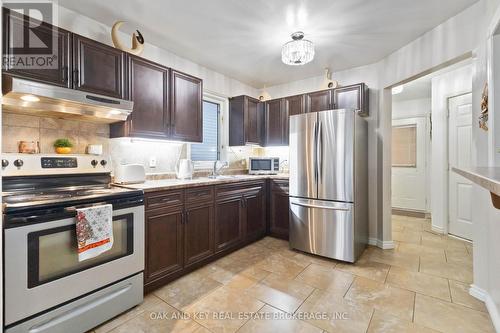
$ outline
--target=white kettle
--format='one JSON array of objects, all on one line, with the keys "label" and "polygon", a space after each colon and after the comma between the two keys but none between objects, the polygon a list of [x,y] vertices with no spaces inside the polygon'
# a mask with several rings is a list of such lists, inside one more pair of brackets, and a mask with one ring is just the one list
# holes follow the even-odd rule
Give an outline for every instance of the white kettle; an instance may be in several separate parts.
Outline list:
[{"label": "white kettle", "polygon": [[188,159],[180,159],[175,166],[176,176],[179,179],[190,179],[192,178],[194,166],[192,161]]}]

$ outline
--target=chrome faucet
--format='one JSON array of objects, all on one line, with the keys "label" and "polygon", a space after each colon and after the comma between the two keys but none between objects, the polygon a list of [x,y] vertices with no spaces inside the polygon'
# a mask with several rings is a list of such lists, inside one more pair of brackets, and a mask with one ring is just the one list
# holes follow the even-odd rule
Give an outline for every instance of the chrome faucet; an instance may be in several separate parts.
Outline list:
[{"label": "chrome faucet", "polygon": [[[229,166],[229,164],[227,161],[223,161],[215,160],[214,163],[212,172],[213,173],[208,176],[210,178],[216,178],[219,176],[219,172],[224,168]],[[218,164],[221,163],[220,167],[219,168]]]}]

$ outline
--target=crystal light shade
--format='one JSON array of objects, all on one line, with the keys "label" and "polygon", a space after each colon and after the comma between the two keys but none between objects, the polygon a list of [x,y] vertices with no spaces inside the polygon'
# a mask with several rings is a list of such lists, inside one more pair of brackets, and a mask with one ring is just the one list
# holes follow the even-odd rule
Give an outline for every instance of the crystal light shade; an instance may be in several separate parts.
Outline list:
[{"label": "crystal light shade", "polygon": [[313,60],[315,53],[314,46],[312,42],[303,38],[305,33],[301,32],[296,32],[291,35],[293,40],[283,45],[282,50],[282,60],[284,64],[291,65],[303,65]]}]

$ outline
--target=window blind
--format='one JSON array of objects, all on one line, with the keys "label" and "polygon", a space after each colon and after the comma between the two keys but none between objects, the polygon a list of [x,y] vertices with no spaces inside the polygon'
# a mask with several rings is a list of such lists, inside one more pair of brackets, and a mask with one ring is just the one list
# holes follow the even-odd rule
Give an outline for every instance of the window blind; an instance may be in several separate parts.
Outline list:
[{"label": "window blind", "polygon": [[219,105],[208,101],[203,101],[203,143],[195,144],[191,144],[191,157],[192,161],[215,161],[219,159],[218,139],[219,137],[218,133],[219,121]]}]

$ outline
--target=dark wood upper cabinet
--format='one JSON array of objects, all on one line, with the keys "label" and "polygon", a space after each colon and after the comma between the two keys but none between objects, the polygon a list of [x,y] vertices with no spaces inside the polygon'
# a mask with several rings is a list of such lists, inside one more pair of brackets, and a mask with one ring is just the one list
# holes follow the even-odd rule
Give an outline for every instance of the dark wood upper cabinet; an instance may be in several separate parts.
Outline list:
[{"label": "dark wood upper cabinet", "polygon": [[305,95],[294,95],[296,96],[291,96],[283,98],[284,115],[283,118],[284,123],[283,126],[283,143],[288,146],[289,140],[289,120],[290,116],[306,113],[305,102]]},{"label": "dark wood upper cabinet", "polygon": [[193,142],[203,142],[203,121],[202,98],[203,91],[201,79],[173,70],[171,71],[170,100],[170,138],[173,140]]},{"label": "dark wood upper cabinet", "polygon": [[123,51],[81,36],[73,34],[73,89],[80,90],[121,99],[126,99],[125,59],[126,55]]},{"label": "dark wood upper cabinet", "polygon": [[129,97],[134,101],[133,111],[127,120],[128,121],[111,124],[111,137],[119,137],[128,136],[154,138],[162,139],[168,138],[169,132],[169,96],[168,92],[169,78],[169,69],[165,67],[136,56],[128,56]]},{"label": "dark wood upper cabinet", "polygon": [[146,223],[145,227],[146,233],[146,252],[145,275],[145,283],[146,285],[183,269],[182,227],[183,215],[182,207],[177,207],[172,209],[146,213]]},{"label": "dark wood upper cabinet", "polygon": [[284,141],[284,129],[286,114],[283,105],[283,100],[281,99],[272,100],[266,101],[266,116],[265,120],[266,134],[266,145],[271,146],[278,146],[286,144]]},{"label": "dark wood upper cabinet", "polygon": [[276,237],[288,240],[289,234],[289,192],[288,194],[289,182],[286,180],[271,180],[270,203],[270,234]]},{"label": "dark wood upper cabinet", "polygon": [[333,108],[333,101],[332,90],[324,90],[305,94],[306,112],[316,112],[330,110]]},{"label": "dark wood upper cabinet", "polygon": [[229,146],[243,146],[249,144],[262,145],[263,143],[264,114],[263,104],[256,99],[244,95],[230,98],[229,127]]},{"label": "dark wood upper cabinet", "polygon": [[[46,60],[52,62],[51,69],[31,69],[11,66],[7,63],[3,68],[3,72],[11,75],[58,86],[70,88],[71,86],[70,74],[71,68],[71,32],[58,28],[42,21],[41,23],[30,30],[33,35],[46,45],[52,45],[52,49],[51,54],[47,54]],[[23,31],[25,23],[28,23],[28,17],[12,11],[3,7],[3,50],[5,59],[15,59],[15,56],[29,54],[13,46],[22,45],[24,36]],[[54,41],[56,45],[51,42]]]},{"label": "dark wood upper cabinet", "polygon": [[360,115],[365,116],[369,116],[369,90],[366,84],[362,83],[349,86],[338,88],[334,90],[334,103],[336,109],[353,109],[357,111]]}]

